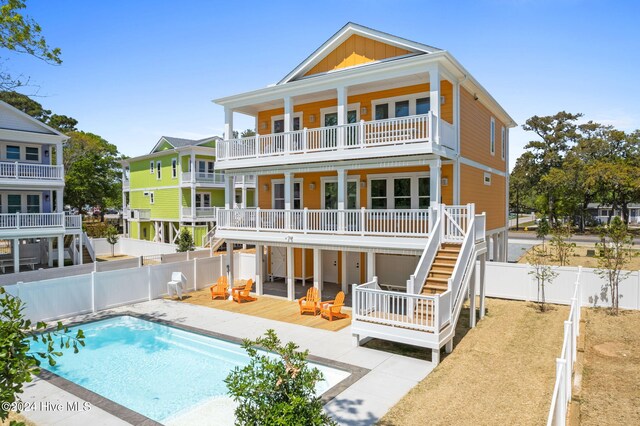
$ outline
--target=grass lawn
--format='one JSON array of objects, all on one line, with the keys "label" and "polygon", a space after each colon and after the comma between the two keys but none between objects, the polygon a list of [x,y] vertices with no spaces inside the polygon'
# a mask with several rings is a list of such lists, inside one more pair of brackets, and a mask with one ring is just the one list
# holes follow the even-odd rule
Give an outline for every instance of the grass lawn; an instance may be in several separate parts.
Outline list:
[{"label": "grass lawn", "polygon": [[[598,268],[598,257],[587,256],[587,250],[595,250],[597,255],[598,251],[593,244],[585,244],[583,245],[578,245],[574,248],[574,252],[569,259],[569,266],[579,266],[593,268]],[[640,250],[631,250],[635,254],[630,259],[629,264],[624,268],[628,270],[640,270]],[[522,252],[522,255],[518,261],[518,263],[527,264],[527,252]],[[554,265],[560,265],[554,258],[549,258],[549,264]],[[552,254],[553,252],[553,248],[551,248]]]},{"label": "grass lawn", "polygon": [[552,305],[552,310],[541,314],[532,303],[491,299],[487,299],[488,314],[474,329],[469,331],[457,344],[454,349],[431,374],[415,387],[385,415],[380,424],[385,425],[406,425],[499,424],[538,425],[546,423],[555,377],[555,359],[560,353],[563,336],[563,321],[567,318],[569,307]]},{"label": "grass lawn", "polygon": [[585,309],[583,317],[585,321],[585,345],[584,366],[580,399],[580,424],[585,425],[625,425],[640,424],[640,311],[621,311],[619,316],[609,315],[606,309]]}]

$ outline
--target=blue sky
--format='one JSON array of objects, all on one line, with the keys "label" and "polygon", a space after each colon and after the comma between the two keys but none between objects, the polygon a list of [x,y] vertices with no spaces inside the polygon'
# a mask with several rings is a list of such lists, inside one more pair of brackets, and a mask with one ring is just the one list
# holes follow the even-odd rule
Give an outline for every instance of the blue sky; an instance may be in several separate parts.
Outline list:
[{"label": "blue sky", "polygon": [[[135,0],[131,1],[66,1],[28,0],[28,13],[42,25],[48,44],[62,48],[63,65],[53,67],[35,59],[0,53],[10,70],[25,73],[39,87],[37,100],[56,113],[69,115],[79,120],[79,129],[96,133],[118,146],[121,152],[132,157],[149,151],[161,135],[195,138],[222,134],[224,110],[210,101],[215,98],[256,89],[278,81],[349,20],[450,51],[521,125],[529,116],[552,114],[561,110],[585,113],[585,118],[617,126],[625,131],[640,128],[640,87],[633,79],[640,67],[640,1],[538,0],[408,1],[240,2]],[[532,135],[518,128],[511,131],[511,166]],[[253,121],[236,116],[236,129],[253,128]]]}]

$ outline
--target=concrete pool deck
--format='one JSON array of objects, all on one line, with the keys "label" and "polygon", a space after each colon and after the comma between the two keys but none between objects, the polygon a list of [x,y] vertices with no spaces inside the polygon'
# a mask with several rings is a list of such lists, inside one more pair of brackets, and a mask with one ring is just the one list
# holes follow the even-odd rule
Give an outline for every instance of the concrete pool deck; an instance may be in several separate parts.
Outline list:
[{"label": "concrete pool deck", "polygon": [[[300,346],[300,350],[308,349],[311,355],[371,370],[325,405],[325,409],[341,425],[367,425],[375,423],[413,387],[433,370],[434,365],[430,362],[366,348],[354,346],[349,327],[336,331],[321,330],[212,308],[159,299],[148,302],[125,306],[98,313],[71,318],[66,322],[87,321],[103,315],[129,312],[229,336],[254,339],[270,328],[274,329],[283,342],[293,341]],[[87,411],[66,410],[68,402],[78,402],[81,408],[84,401],[72,394],[40,378],[36,378],[33,382],[26,385],[22,397],[23,401],[45,407],[50,403],[60,404],[66,409],[29,411],[24,413],[25,417],[41,425],[71,424],[120,425],[129,423],[95,406]],[[142,424],[133,420],[133,424]]]}]

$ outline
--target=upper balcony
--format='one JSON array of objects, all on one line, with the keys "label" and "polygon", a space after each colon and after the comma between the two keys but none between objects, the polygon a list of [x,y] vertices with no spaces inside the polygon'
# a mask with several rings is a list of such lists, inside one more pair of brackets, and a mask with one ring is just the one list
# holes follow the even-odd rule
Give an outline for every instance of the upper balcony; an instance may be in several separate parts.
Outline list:
[{"label": "upper balcony", "polygon": [[217,168],[224,169],[345,160],[426,154],[437,152],[440,145],[454,150],[456,138],[454,126],[430,113],[425,114],[371,121],[362,121],[350,124],[317,128],[263,135],[221,141],[216,144]]},{"label": "upper balcony", "polygon": [[0,183],[7,185],[16,185],[31,186],[35,185],[42,186],[57,186],[64,185],[64,171],[62,165],[52,165],[34,164],[15,162],[0,162]]},{"label": "upper balcony", "polygon": [[82,217],[79,215],[67,215],[64,213],[18,213],[0,214],[0,238],[23,238],[31,236],[43,236],[64,233],[71,233],[80,231],[82,228]]}]

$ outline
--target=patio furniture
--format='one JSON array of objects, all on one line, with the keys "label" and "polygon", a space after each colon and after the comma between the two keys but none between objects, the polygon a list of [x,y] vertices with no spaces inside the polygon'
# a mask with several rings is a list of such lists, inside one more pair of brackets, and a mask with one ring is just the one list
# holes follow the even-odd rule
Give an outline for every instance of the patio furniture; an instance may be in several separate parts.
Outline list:
[{"label": "patio furniture", "polygon": [[180,300],[182,300],[182,291],[186,284],[186,277],[180,272],[172,272],[171,279],[167,284],[167,290],[170,298],[173,294],[177,294]]},{"label": "patio furniture", "polygon": [[320,303],[320,310],[321,316],[326,318],[330,321],[333,321],[335,319],[340,319],[348,317],[348,315],[341,313],[341,309],[344,305],[344,300],[345,296],[344,292],[340,291],[336,296],[335,300]]},{"label": "patio furniture", "polygon": [[231,290],[233,300],[241,304],[244,301],[253,301],[258,300],[254,297],[250,296],[250,292],[252,288],[253,284],[253,280],[249,279],[244,286],[233,287]]},{"label": "patio furniture", "polygon": [[314,287],[310,287],[308,291],[306,297],[303,297],[298,300],[300,309],[300,314],[302,315],[306,312],[311,312],[315,316],[319,310],[319,304],[320,300],[319,298],[318,289]]},{"label": "patio furniture", "polygon": [[215,298],[221,297],[225,300],[228,296],[228,288],[229,286],[227,276],[224,275],[219,277],[216,283],[210,287],[211,296],[212,300],[217,299]]}]

